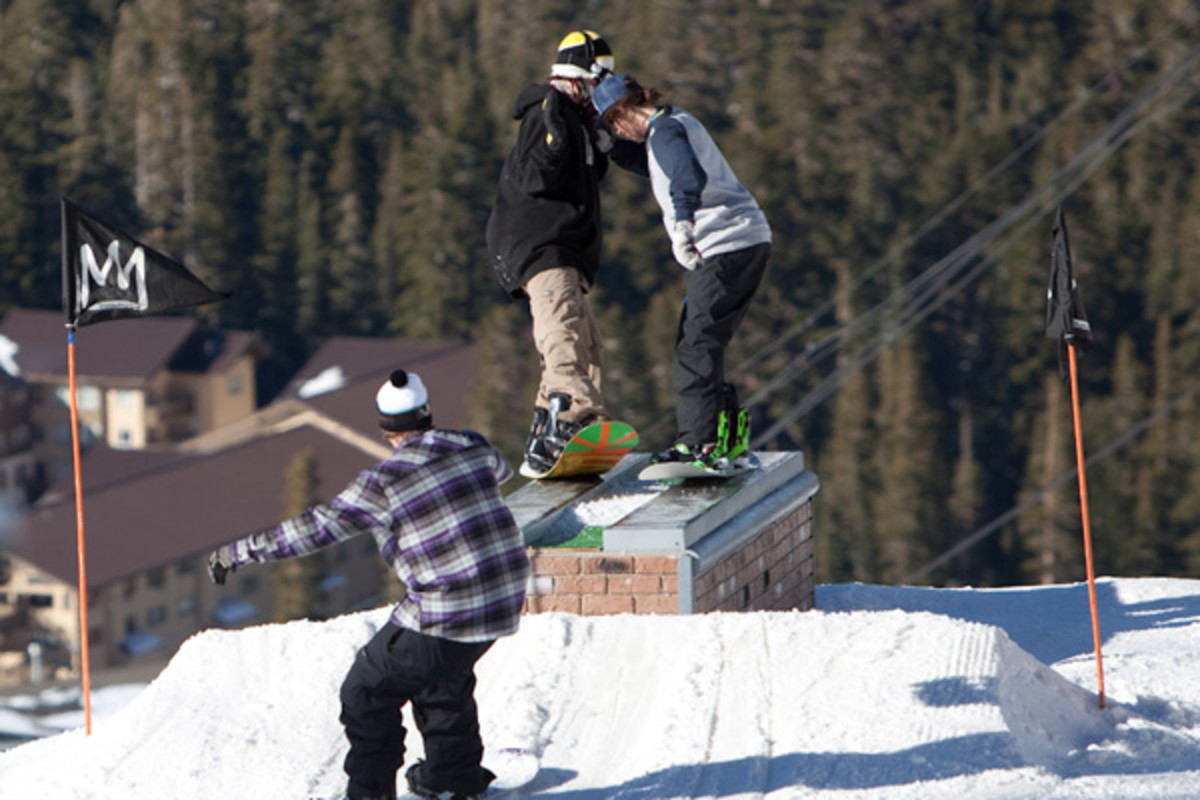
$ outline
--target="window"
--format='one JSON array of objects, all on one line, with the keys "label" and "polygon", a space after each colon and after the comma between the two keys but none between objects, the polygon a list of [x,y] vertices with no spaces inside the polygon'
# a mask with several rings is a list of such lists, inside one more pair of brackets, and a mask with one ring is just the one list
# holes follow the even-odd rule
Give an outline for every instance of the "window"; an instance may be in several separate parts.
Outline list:
[{"label": "window", "polygon": [[196,614],[196,602],[194,598],[190,596],[186,596],[178,599],[176,605],[176,611],[177,617],[187,617]]},{"label": "window", "polygon": [[161,567],[150,570],[147,576],[148,585],[152,588],[161,589],[165,583],[165,570]]},{"label": "window", "polygon": [[[95,411],[99,409],[101,404],[101,393],[99,387],[82,385],[77,387],[76,394],[76,405],[79,410],[90,411]],[[70,386],[60,386],[55,388],[55,397],[65,405],[70,406]]]},{"label": "window", "polygon": [[236,374],[230,376],[228,382],[228,393],[231,395],[235,395],[240,394],[242,386],[241,376]]},{"label": "window", "polygon": [[[100,409],[101,395],[100,390],[94,386],[79,386],[77,389],[77,405],[79,409],[87,411],[94,411]],[[69,396],[69,387],[66,392]]]},{"label": "window", "polygon": [[167,617],[167,610],[165,605],[158,605],[148,609],[146,615],[147,625],[151,627],[159,625],[166,621]]},{"label": "window", "polygon": [[115,402],[117,407],[127,409],[134,406],[137,393],[133,390],[125,389],[120,389],[115,392]]},{"label": "window", "polygon": [[22,596],[27,600],[29,606],[35,608],[53,608],[53,599],[51,595],[47,594],[30,594]]},{"label": "window", "polygon": [[12,445],[15,450],[19,450],[27,448],[32,442],[33,436],[30,425],[25,424],[19,424],[11,434],[10,440]]}]

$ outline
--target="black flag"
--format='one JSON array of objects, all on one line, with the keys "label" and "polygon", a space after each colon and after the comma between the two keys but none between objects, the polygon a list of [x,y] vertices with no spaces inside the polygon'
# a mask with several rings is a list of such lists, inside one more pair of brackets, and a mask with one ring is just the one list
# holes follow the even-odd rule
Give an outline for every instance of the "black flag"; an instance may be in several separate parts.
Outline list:
[{"label": "black flag", "polygon": [[1047,299],[1045,337],[1059,341],[1059,359],[1060,375],[1066,376],[1066,346],[1072,345],[1085,352],[1092,343],[1092,330],[1074,278],[1066,224],[1061,205],[1057,211],[1053,232],[1054,236],[1051,271]]},{"label": "black flag", "polygon": [[63,302],[69,325],[80,326],[114,319],[152,315],[226,299],[230,293],[212,291],[183,265],[128,236],[113,230],[83,212],[62,197]]}]

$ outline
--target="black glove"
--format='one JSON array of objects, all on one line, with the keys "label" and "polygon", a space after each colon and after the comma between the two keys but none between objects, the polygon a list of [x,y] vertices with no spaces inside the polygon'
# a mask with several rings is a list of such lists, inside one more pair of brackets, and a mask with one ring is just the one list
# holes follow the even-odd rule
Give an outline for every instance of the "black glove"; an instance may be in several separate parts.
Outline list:
[{"label": "black glove", "polygon": [[237,566],[234,562],[230,545],[224,545],[211,553],[209,560],[209,569],[210,577],[216,585],[224,585],[227,575],[235,571]]}]

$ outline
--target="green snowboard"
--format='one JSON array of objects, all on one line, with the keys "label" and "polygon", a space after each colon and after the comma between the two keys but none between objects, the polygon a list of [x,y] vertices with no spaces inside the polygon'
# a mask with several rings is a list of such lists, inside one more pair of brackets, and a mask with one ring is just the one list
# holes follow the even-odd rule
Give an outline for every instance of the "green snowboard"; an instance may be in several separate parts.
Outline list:
[{"label": "green snowboard", "polygon": [[630,424],[616,421],[604,421],[587,426],[579,431],[565,447],[553,467],[544,473],[538,472],[526,462],[521,465],[520,474],[526,477],[537,479],[559,478],[598,474],[608,471],[637,446],[639,439],[637,432]]}]

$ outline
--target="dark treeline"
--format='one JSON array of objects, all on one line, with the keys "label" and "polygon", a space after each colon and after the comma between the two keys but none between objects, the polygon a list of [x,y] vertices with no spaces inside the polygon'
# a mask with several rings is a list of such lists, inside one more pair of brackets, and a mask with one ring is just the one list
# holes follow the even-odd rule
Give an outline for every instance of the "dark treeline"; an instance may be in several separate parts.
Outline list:
[{"label": "dark treeline", "polygon": [[[257,330],[274,348],[262,382],[269,394],[329,335],[434,337],[477,342],[481,379],[471,391],[479,427],[517,458],[538,371],[523,305],[508,302],[492,277],[482,237],[501,161],[516,136],[510,106],[522,84],[543,79],[559,38],[574,26],[594,27],[612,43],[619,65],[704,120],[772,222],[776,238],[769,276],[730,355],[730,367],[753,410],[757,447],[802,450],[822,481],[817,528],[820,580],[990,585],[1083,578],[1069,398],[1042,326],[1054,207],[1062,203],[1097,344],[1081,363],[1085,441],[1096,460],[1088,474],[1098,574],[1181,575],[1200,569],[1200,429],[1196,396],[1200,367],[1200,103],[1200,20],[1187,0],[868,1],[864,0],[502,0],[0,0],[0,309],[59,305],[58,195],[177,257],[233,299],[197,312],[225,326]],[[671,435],[669,365],[682,284],[646,184],[615,169],[605,181],[606,259],[593,301],[607,339],[610,405],[643,430],[648,447],[664,446]],[[975,545],[921,570],[972,533],[991,528]]]}]

